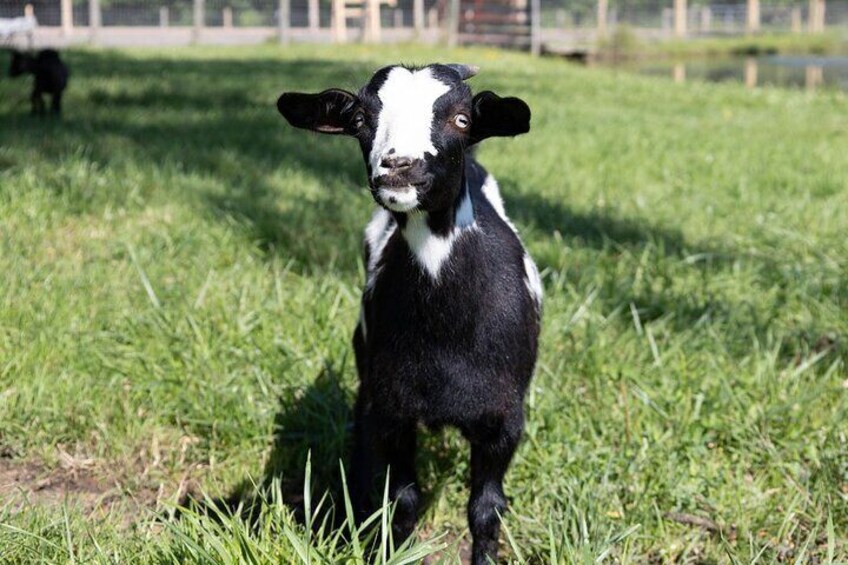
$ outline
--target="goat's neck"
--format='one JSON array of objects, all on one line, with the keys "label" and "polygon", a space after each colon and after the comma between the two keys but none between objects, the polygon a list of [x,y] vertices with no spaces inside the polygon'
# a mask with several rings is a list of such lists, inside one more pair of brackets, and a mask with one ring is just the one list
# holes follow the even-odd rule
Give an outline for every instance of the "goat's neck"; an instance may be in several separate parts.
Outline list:
[{"label": "goat's neck", "polygon": [[473,228],[475,224],[474,214],[467,183],[463,180],[459,194],[452,205],[440,210],[413,213],[396,216],[404,239],[420,265],[434,280],[439,281],[440,270],[452,253],[454,242],[463,230]]},{"label": "goat's neck", "polygon": [[453,203],[445,208],[428,211],[419,211],[408,213],[395,213],[395,217],[407,237],[412,230],[419,231],[425,228],[433,235],[438,237],[447,238],[456,231],[469,227],[474,224],[475,220],[468,187],[464,177],[461,182],[461,188]]}]

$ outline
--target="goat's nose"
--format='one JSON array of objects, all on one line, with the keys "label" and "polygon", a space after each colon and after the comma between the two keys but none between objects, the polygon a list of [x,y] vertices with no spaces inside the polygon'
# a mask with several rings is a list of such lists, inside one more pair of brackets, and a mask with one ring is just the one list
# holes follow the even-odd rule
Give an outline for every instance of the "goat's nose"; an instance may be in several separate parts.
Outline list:
[{"label": "goat's nose", "polygon": [[381,167],[391,170],[393,172],[409,168],[412,164],[412,159],[408,157],[391,157],[387,156],[382,158],[380,163]]}]

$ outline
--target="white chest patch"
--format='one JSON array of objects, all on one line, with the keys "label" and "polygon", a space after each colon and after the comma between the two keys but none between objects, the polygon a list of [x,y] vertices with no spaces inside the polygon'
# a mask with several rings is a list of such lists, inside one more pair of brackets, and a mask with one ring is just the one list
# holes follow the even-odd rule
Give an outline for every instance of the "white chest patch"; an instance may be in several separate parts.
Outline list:
[{"label": "white chest patch", "polygon": [[373,177],[387,173],[380,165],[381,160],[388,155],[390,150],[394,150],[393,156],[420,159],[426,154],[436,155],[438,150],[432,145],[431,132],[433,116],[433,107],[436,100],[450,89],[448,85],[433,77],[429,68],[411,71],[402,67],[395,67],[389,73],[378,94],[382,106],[378,119],[377,128],[369,157]]},{"label": "white chest patch", "polygon": [[463,234],[477,228],[470,196],[467,190],[456,212],[454,227],[448,235],[443,237],[432,232],[427,222],[427,215],[423,213],[410,214],[402,233],[414,257],[421,266],[434,280],[438,279],[441,269],[450,256],[456,240]]}]

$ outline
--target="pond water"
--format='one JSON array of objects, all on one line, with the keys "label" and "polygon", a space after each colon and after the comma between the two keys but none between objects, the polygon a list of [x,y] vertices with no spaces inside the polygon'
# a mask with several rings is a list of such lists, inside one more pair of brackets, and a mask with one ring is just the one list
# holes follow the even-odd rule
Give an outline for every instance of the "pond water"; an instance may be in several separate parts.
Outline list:
[{"label": "pond water", "polygon": [[769,56],[689,60],[684,62],[660,61],[641,61],[612,64],[616,68],[654,76],[666,76],[677,82],[682,82],[690,80],[714,82],[740,82],[751,88],[765,85],[813,90],[826,89],[848,91],[848,56]]}]

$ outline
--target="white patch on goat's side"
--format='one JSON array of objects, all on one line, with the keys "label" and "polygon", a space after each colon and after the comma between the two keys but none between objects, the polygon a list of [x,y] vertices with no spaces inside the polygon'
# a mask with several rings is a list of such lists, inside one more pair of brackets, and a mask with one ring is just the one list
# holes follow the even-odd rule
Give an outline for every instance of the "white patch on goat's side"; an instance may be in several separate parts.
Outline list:
[{"label": "white patch on goat's side", "polygon": [[381,202],[389,209],[398,212],[408,212],[413,210],[419,205],[417,190],[413,185],[408,187],[397,189],[391,189],[383,188],[378,191],[378,196]]},{"label": "white patch on goat's side", "polygon": [[373,213],[371,219],[365,229],[365,240],[368,251],[368,265],[366,265],[367,276],[366,289],[373,287],[374,280],[378,273],[378,266],[384,249],[388,241],[397,228],[397,225],[389,212],[381,207],[377,207]]},{"label": "white patch on goat's side", "polygon": [[483,194],[490,203],[497,213],[508,225],[517,235],[518,230],[506,214],[504,205],[497,182],[493,176],[490,173],[486,178],[481,188]]},{"label": "white patch on goat's side", "polygon": [[463,199],[457,209],[455,219],[455,226],[448,235],[444,237],[435,234],[431,231],[427,221],[427,213],[414,213],[409,215],[402,233],[414,257],[422,267],[433,279],[437,280],[444,264],[449,258],[456,240],[464,233],[477,228],[476,222],[474,218],[473,207],[469,193],[466,189]]},{"label": "white patch on goat's side", "polygon": [[377,177],[387,172],[380,164],[381,160],[388,155],[390,150],[394,149],[393,157],[408,157],[412,159],[421,159],[427,154],[436,155],[437,151],[431,141],[431,131],[433,116],[433,106],[436,100],[450,89],[448,85],[433,77],[429,68],[413,71],[400,67],[394,67],[377,93],[382,105],[378,118],[377,127],[369,157],[373,177]]},{"label": "white patch on goat's side", "polygon": [[500,216],[504,219],[506,219],[505,209],[502,198],[500,194],[499,187],[494,177],[488,173],[481,188],[484,195],[498,214]]},{"label": "white patch on goat's side", "polygon": [[529,255],[526,252],[524,256],[525,278],[526,276],[525,283],[530,293],[537,305],[537,307],[541,307],[543,296],[543,289],[539,272],[535,263]]}]

